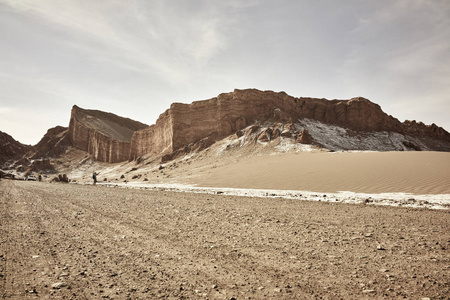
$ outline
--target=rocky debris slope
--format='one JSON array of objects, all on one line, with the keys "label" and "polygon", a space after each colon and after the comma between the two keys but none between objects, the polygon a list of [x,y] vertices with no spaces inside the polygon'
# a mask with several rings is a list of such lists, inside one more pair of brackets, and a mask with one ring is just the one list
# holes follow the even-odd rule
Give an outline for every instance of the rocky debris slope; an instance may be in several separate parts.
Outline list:
[{"label": "rocky debris slope", "polygon": [[125,161],[129,159],[131,140],[133,133],[138,130],[145,128],[149,126],[130,119],[117,116],[113,114],[95,110],[88,110],[73,106],[69,125],[68,136],[72,145],[93,155],[96,160],[112,163]]},{"label": "rocky debris slope", "polygon": [[22,144],[16,140],[6,133],[0,131],[0,169],[7,161],[15,160],[19,158],[27,152],[32,146]]}]

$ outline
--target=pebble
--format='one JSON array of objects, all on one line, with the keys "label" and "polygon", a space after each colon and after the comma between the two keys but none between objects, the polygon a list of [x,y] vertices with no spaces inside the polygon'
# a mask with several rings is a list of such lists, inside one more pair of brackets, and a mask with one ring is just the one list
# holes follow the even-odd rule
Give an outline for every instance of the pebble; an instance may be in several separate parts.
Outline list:
[{"label": "pebble", "polygon": [[67,287],[67,284],[62,282],[58,282],[53,284],[52,283],[52,288],[55,289],[59,289],[65,287]]},{"label": "pebble", "polygon": [[368,289],[366,289],[362,291],[364,292],[362,293],[368,294],[377,292],[374,290]]}]

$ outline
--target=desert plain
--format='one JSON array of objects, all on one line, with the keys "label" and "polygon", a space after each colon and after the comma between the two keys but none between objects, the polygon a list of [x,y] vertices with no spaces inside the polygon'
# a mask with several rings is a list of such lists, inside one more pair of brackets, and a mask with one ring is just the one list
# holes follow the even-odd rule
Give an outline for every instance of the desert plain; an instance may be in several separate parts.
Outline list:
[{"label": "desert plain", "polygon": [[[328,152],[275,155],[264,153],[242,157],[231,155],[188,158],[153,169],[142,167],[127,173],[124,180],[119,176],[132,166],[118,167],[95,164],[83,173],[74,172],[68,177],[76,178],[76,184],[1,180],[0,188],[0,296],[7,299],[321,299],[448,299],[450,292],[450,217],[448,207],[450,203],[450,154],[435,152]],[[213,188],[267,189],[307,191],[325,194],[346,191],[371,194],[402,193],[411,198],[426,195],[439,198],[443,206],[439,209],[378,205],[368,202],[353,204],[320,201],[299,200],[280,197],[248,197],[215,193],[199,193],[165,189],[165,185],[179,184]],[[100,184],[93,186],[88,174],[95,169],[99,171]],[[133,185],[132,176],[140,179]]]}]

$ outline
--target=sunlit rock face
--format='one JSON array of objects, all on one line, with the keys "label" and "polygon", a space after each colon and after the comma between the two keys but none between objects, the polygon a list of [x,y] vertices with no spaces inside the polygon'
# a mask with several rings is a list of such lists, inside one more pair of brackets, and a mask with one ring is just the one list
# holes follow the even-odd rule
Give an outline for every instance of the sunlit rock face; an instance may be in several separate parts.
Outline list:
[{"label": "sunlit rock face", "polygon": [[68,134],[70,140],[72,145],[91,154],[96,160],[111,163],[120,162],[128,160],[130,156],[131,142],[132,136],[135,131],[146,128],[147,125],[109,113],[95,110],[87,110],[74,106],[72,110]]}]

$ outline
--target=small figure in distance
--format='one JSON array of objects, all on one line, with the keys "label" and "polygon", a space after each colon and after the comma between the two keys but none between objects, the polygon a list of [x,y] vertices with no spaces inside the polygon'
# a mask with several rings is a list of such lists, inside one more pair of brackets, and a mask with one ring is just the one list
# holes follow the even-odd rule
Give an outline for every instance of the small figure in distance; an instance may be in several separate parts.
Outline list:
[{"label": "small figure in distance", "polygon": [[38,177],[38,181],[41,182],[42,180],[42,176],[39,172]]},{"label": "small figure in distance", "polygon": [[97,175],[99,174],[94,171],[92,176],[93,180],[93,184],[96,185],[97,181]]}]

